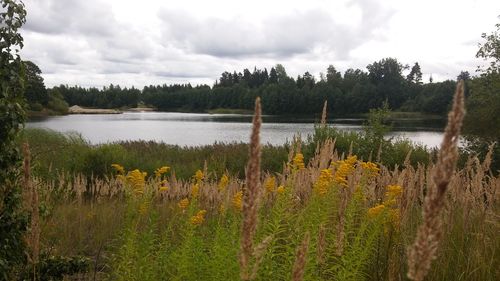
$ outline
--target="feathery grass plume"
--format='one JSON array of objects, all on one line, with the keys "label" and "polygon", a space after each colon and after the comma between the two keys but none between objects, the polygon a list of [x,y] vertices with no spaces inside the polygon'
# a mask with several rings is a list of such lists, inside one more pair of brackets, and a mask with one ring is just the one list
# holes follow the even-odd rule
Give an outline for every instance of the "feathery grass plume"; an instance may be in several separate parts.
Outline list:
[{"label": "feathery grass plume", "polygon": [[297,251],[296,255],[296,259],[293,267],[292,278],[293,281],[299,281],[303,280],[304,271],[305,271],[306,262],[306,258],[309,246],[310,237],[309,232],[307,232],[300,246]]},{"label": "feathery grass plume", "polygon": [[327,110],[327,100],[325,100],[322,112],[321,123],[321,127],[325,127],[326,126]]},{"label": "feathery grass plume", "polygon": [[30,200],[29,204],[31,208],[31,226],[29,240],[29,244],[31,247],[31,261],[35,266],[39,261],[39,253],[40,249],[39,240],[40,235],[39,216],[39,200],[38,193],[36,185],[32,183],[31,178],[30,155],[29,144],[24,142],[23,146],[24,162],[23,161],[24,179],[24,187],[25,191],[29,193]]},{"label": "feathery grass plume", "polygon": [[255,259],[255,260],[252,271],[251,278],[252,280],[256,278],[259,266],[262,261],[264,257],[264,255],[269,245],[273,239],[273,235],[269,235],[259,244],[255,247],[253,255],[254,255]]},{"label": "feathery grass plume", "polygon": [[241,241],[239,257],[240,269],[240,276],[242,280],[251,280],[250,267],[250,263],[253,253],[253,240],[257,224],[258,212],[258,202],[260,190],[260,174],[261,152],[260,142],[261,114],[261,106],[260,97],[257,97],[255,104],[255,111],[253,119],[253,125],[250,142],[249,153],[249,160],[246,171],[246,187],[243,191],[243,218],[241,234]]},{"label": "feathery grass plume", "polygon": [[463,80],[458,83],[453,103],[452,109],[448,116],[448,122],[446,127],[444,136],[438,156],[436,166],[433,173],[433,185],[431,185],[424,202],[423,211],[423,222],[418,229],[416,238],[414,244],[408,250],[408,267],[409,265],[408,277],[413,280],[420,281],[424,279],[430,269],[431,263],[436,257],[436,253],[442,233],[442,221],[441,212],[444,206],[445,193],[451,178],[454,172],[456,163],[458,158],[458,144],[460,132],[465,112],[464,107],[464,91]]}]

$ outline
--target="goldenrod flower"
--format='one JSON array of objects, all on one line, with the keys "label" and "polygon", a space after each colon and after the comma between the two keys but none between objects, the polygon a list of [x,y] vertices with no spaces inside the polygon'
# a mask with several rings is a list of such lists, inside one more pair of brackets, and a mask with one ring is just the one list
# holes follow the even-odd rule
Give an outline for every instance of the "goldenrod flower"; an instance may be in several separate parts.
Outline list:
[{"label": "goldenrod flower", "polygon": [[168,172],[170,169],[171,168],[167,166],[163,166],[163,167],[156,169],[154,173],[155,175],[155,177],[159,177],[164,174]]},{"label": "goldenrod flower", "polygon": [[293,168],[296,170],[300,170],[305,169],[304,158],[303,154],[301,153],[297,153],[293,159]]},{"label": "goldenrod flower", "polygon": [[118,164],[112,164],[111,167],[115,169],[118,173],[122,175],[125,174],[125,170],[124,167]]},{"label": "goldenrod flower", "polygon": [[219,191],[223,191],[227,186],[229,184],[229,180],[228,176],[224,174],[221,178],[219,183],[218,186]]},{"label": "goldenrod flower", "polygon": [[183,210],[187,208],[189,206],[189,202],[188,198],[183,198],[185,199],[180,200],[178,204],[178,207]]},{"label": "goldenrod flower", "polygon": [[354,170],[354,166],[357,160],[357,156],[349,156],[347,159],[335,162],[331,165],[337,166],[337,169],[334,176],[334,182],[339,185],[345,187],[348,185],[347,178]]},{"label": "goldenrod flower", "polygon": [[385,210],[385,206],[383,204],[379,204],[374,207],[370,208],[367,213],[370,218],[372,218],[376,217],[380,214]]},{"label": "goldenrod flower", "polygon": [[195,199],[199,194],[199,188],[200,188],[198,183],[194,184],[192,187],[191,194]]},{"label": "goldenrod flower", "polygon": [[285,187],[283,185],[279,185],[281,186],[278,186],[277,191],[276,189],[277,193],[282,194],[285,192]]},{"label": "goldenrod flower", "polygon": [[240,191],[233,196],[232,203],[234,208],[238,210],[242,210],[242,199],[243,193],[244,192]]},{"label": "goldenrod flower", "polygon": [[402,193],[402,187],[398,185],[389,185],[386,187],[386,191],[385,194],[386,200],[391,200],[399,198]]},{"label": "goldenrod flower", "polygon": [[133,192],[137,195],[141,195],[144,193],[145,183],[145,178],[147,174],[146,172],[141,172],[140,170],[136,169],[134,170],[129,172],[126,177],[127,183],[129,183],[132,188]]},{"label": "goldenrod flower", "polygon": [[206,210],[199,210],[196,215],[191,217],[190,219],[190,223],[193,225],[199,225],[203,223],[204,221],[204,217],[206,213]]},{"label": "goldenrod flower", "polygon": [[159,188],[159,189],[160,192],[164,192],[168,190],[169,189],[168,186],[165,185],[161,185]]},{"label": "goldenrod flower", "polygon": [[333,180],[333,176],[330,170],[331,169],[324,169],[320,171],[320,175],[318,179],[314,185],[313,184],[313,188],[318,194],[323,195],[327,193],[328,189],[331,184]]},{"label": "goldenrod flower", "polygon": [[363,170],[370,178],[378,175],[380,169],[378,168],[377,164],[376,164],[372,162],[361,162],[361,166]]},{"label": "goldenrod flower", "polygon": [[269,191],[269,193],[273,192],[276,185],[276,178],[274,177],[268,177],[264,183],[264,186],[268,193]]},{"label": "goldenrod flower", "polygon": [[195,180],[196,178],[197,183],[201,182],[204,177],[204,175],[202,171],[201,170],[197,170],[194,176]]}]

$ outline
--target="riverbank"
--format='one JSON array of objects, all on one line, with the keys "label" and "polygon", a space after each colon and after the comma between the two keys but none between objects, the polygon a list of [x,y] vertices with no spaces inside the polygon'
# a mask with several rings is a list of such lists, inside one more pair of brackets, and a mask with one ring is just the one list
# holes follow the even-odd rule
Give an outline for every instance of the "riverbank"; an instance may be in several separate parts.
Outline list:
[{"label": "riverbank", "polygon": [[69,107],[68,112],[70,114],[118,114],[122,113],[122,111],[115,109],[105,109],[87,108],[81,107],[77,105],[76,105]]}]

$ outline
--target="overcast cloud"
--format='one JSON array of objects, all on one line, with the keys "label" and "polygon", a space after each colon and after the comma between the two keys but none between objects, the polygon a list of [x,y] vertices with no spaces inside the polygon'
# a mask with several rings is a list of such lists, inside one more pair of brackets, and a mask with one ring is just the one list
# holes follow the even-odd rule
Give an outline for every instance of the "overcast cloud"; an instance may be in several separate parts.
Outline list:
[{"label": "overcast cloud", "polygon": [[454,79],[462,69],[473,73],[480,61],[474,57],[483,32],[491,32],[500,14],[500,1],[488,0],[453,1],[356,0],[260,1],[196,1],[192,0],[172,1],[148,0],[24,0],[28,12],[27,23],[23,28],[25,47],[22,52],[23,59],[34,61],[41,69],[47,86],[62,84],[100,87],[111,83],[139,87],[150,84],[176,83],[211,84],[225,71],[270,67],[278,63],[283,64],[289,75],[295,76],[308,71],[317,76],[331,64],[342,71],[350,67],[365,69],[366,65],[386,57],[394,57],[404,64],[420,63],[426,80],[431,74],[435,80]]}]

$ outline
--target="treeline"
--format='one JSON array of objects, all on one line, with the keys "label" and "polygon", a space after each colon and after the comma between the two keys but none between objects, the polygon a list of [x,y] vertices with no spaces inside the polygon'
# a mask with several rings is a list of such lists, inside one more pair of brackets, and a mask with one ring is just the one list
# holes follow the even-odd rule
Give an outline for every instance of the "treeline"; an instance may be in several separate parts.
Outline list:
[{"label": "treeline", "polygon": [[[423,84],[420,66],[417,62],[411,68],[402,64],[393,58],[386,58],[367,66],[367,71],[356,69],[349,69],[342,73],[330,64],[325,73],[316,78],[308,72],[295,78],[288,76],[284,67],[279,64],[269,70],[256,68],[252,71],[245,69],[241,72],[224,72],[212,87],[205,85],[193,86],[189,84],[159,85],[146,86],[141,90],[111,85],[102,89],[61,86],[54,87],[64,98],[69,105],[106,108],[134,107],[140,102],[164,111],[186,111],[201,112],[217,108],[240,109],[251,109],[256,96],[262,97],[263,108],[267,114],[309,114],[318,112],[324,101],[328,101],[328,110],[336,115],[368,112],[372,108],[380,107],[385,100],[393,110],[416,111],[437,114],[446,114],[454,91],[455,81],[448,81]],[[466,72],[462,72],[458,77],[469,80],[471,76]],[[409,75],[404,75],[405,70],[410,70]]]},{"label": "treeline", "polygon": [[63,85],[52,88],[61,94],[69,105],[78,105],[87,107],[102,108],[136,107],[141,99],[141,91],[135,88],[122,88],[119,86],[115,86],[111,84],[109,87],[105,87],[101,89],[95,88],[85,88],[77,86],[73,87],[69,87]]}]

